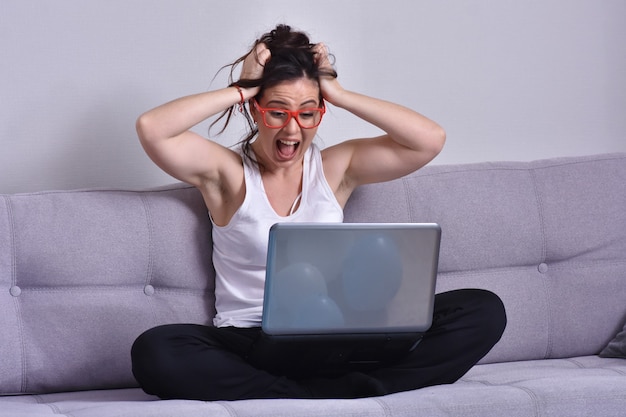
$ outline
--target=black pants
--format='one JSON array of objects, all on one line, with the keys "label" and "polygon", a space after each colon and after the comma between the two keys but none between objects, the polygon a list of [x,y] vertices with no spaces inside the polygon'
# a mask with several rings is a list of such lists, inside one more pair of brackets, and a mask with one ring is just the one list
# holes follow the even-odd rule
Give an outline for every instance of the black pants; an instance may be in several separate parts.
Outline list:
[{"label": "black pants", "polygon": [[354,398],[380,395],[455,382],[483,357],[500,339],[506,324],[506,316],[503,304],[495,294],[485,290],[467,289],[438,294],[435,300],[433,324],[415,350],[393,363],[368,371],[350,371],[332,378],[315,375],[295,380],[257,368],[246,360],[260,332],[260,328],[219,328],[189,324],[175,324],[156,327],[145,332],[136,340],[132,348],[133,374],[145,392],[166,399],[229,400],[259,398]]}]

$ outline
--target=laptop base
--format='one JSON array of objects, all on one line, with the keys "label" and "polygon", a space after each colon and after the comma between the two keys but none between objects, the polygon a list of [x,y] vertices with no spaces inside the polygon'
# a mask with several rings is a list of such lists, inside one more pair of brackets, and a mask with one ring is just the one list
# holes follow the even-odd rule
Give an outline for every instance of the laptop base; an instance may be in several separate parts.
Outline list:
[{"label": "laptop base", "polygon": [[291,378],[304,378],[314,376],[327,376],[340,375],[346,372],[355,371],[368,371],[398,361],[414,350],[421,340],[422,334],[356,334],[296,336],[274,336],[261,332],[260,337],[255,343],[248,359],[254,366],[277,375],[284,375]]}]

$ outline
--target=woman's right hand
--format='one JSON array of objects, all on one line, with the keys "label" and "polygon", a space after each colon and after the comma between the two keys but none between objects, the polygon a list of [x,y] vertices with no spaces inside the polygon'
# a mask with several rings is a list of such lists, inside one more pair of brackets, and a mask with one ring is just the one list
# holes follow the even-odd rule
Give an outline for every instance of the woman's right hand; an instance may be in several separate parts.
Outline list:
[{"label": "woman's right hand", "polygon": [[[257,95],[260,89],[259,85],[263,75],[265,65],[272,55],[266,44],[259,42],[243,60],[240,80],[243,84],[236,89],[232,86],[220,89],[182,97],[159,106],[141,115],[137,121],[137,132],[142,145],[151,159],[163,170],[175,178],[193,185],[200,189],[213,216],[221,219],[229,217],[218,215],[225,205],[221,199],[224,189],[233,190],[240,188],[239,174],[243,174],[241,167],[241,158],[238,154],[223,146],[202,137],[191,129],[197,124],[230,108],[242,100],[247,100]],[[212,188],[219,192],[210,192],[207,184],[221,184]],[[225,183],[233,182],[235,177],[234,184],[224,186]]]},{"label": "woman's right hand", "polygon": [[248,55],[243,62],[240,78],[242,80],[258,80],[262,78],[263,73],[266,62],[270,59],[271,55],[270,51],[265,44],[260,42],[256,46]]}]

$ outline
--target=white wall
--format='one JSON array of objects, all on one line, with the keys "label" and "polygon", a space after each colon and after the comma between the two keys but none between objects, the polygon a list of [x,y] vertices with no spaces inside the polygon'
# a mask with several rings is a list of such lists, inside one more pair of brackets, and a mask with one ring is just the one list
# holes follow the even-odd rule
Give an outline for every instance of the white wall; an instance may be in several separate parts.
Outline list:
[{"label": "white wall", "polygon": [[[126,0],[1,0],[0,15],[0,193],[91,187],[143,188],[173,182],[146,158],[136,139],[133,122],[141,112],[176,97],[225,85],[225,74],[210,82],[219,68],[244,53],[255,38],[281,21],[309,32],[314,41],[325,41],[335,54],[341,82],[348,88],[408,105],[440,122],[449,133],[446,148],[434,163],[450,163],[495,160],[525,160],[626,150],[626,47],[626,0],[385,0],[318,0],[307,2],[288,0],[157,0],[130,1]],[[340,109],[332,109],[319,132],[323,147],[347,138],[379,133]],[[233,144],[243,133],[236,126],[217,140],[222,143]]]}]

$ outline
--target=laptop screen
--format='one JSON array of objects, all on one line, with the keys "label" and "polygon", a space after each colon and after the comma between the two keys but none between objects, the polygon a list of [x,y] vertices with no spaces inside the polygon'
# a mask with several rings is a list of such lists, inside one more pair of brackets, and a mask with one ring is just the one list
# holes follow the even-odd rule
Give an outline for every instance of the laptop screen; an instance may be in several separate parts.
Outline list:
[{"label": "laptop screen", "polygon": [[437,224],[411,223],[278,223],[270,229],[265,289],[263,321],[262,326],[265,333],[272,335],[287,335],[424,332],[431,326],[441,231]]}]

